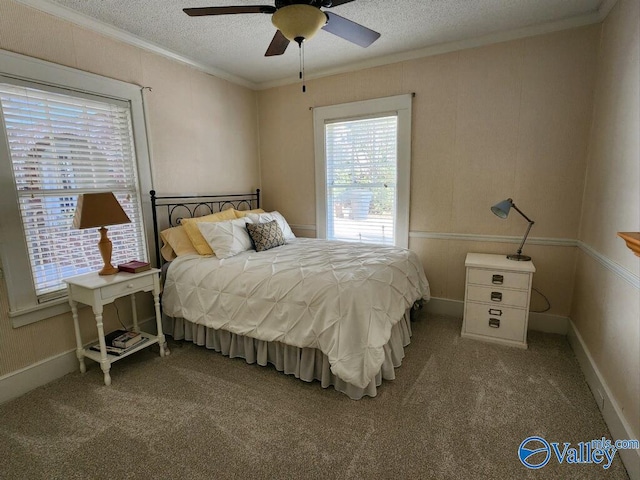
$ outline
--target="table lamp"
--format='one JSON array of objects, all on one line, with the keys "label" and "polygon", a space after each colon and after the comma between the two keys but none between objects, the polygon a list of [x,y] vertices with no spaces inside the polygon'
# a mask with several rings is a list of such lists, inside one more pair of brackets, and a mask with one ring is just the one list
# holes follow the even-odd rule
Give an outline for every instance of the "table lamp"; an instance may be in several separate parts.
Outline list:
[{"label": "table lamp", "polygon": [[99,271],[99,275],[111,275],[117,273],[118,269],[111,264],[112,244],[107,235],[107,230],[104,226],[127,223],[131,222],[112,192],[107,192],[103,193],[87,193],[79,195],[76,209],[73,221],[73,228],[82,229],[99,227],[100,237],[98,244],[99,250],[104,263],[103,268]]},{"label": "table lamp", "polygon": [[529,222],[529,224],[521,243],[516,254],[511,254],[507,256],[508,259],[516,261],[531,261],[531,256],[522,255],[522,249],[531,228],[534,222],[525,215],[513,202],[511,198],[507,199],[502,201],[491,207],[491,211],[500,218],[505,219],[507,218],[511,208],[513,208]]}]

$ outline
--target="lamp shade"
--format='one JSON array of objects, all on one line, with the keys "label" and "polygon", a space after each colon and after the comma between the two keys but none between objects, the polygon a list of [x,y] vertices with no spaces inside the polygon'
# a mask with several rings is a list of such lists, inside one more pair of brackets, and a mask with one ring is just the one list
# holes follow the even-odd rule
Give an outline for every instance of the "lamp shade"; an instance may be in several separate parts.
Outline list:
[{"label": "lamp shade", "polygon": [[310,5],[298,4],[292,4],[278,9],[272,16],[272,23],[288,40],[300,43],[304,40],[308,40],[316,34],[327,22],[327,16],[318,8]]},{"label": "lamp shade", "polygon": [[127,223],[131,222],[112,192],[105,192],[103,193],[87,193],[79,195],[76,209],[73,221],[73,228],[82,229]]},{"label": "lamp shade", "polygon": [[513,206],[513,202],[511,198],[502,201],[491,207],[491,211],[497,216],[503,219],[507,218],[510,210]]}]

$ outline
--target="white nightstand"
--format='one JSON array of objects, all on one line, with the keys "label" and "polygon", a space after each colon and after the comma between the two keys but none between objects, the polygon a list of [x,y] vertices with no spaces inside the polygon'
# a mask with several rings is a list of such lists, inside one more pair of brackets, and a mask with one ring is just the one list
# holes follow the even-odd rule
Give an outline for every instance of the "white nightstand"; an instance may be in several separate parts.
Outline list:
[{"label": "white nightstand", "polygon": [[[162,331],[159,297],[160,293],[159,278],[160,269],[152,269],[135,274],[122,272],[112,275],[100,276],[97,272],[64,279],[67,284],[69,302],[71,306],[77,346],[77,354],[82,374],[86,371],[84,356],[100,363],[106,386],[111,384],[110,370],[111,364],[151,345],[158,343],[160,347],[160,356],[170,353],[165,347],[165,338]],[[148,340],[138,347],[134,348],[119,356],[107,354],[105,345],[102,313],[104,305],[110,304],[117,298],[129,295],[131,300],[133,327],[135,331],[139,331],[137,317],[135,293],[153,291],[157,329],[157,335],[140,332]],[[100,347],[100,353],[83,347],[79,328],[77,306],[79,302],[92,307],[96,322]]]},{"label": "white nightstand", "polygon": [[461,336],[471,338],[527,348],[527,330],[532,277],[536,269],[531,261],[516,261],[507,259],[505,255],[468,253],[465,261],[466,271],[466,285],[463,326]]}]

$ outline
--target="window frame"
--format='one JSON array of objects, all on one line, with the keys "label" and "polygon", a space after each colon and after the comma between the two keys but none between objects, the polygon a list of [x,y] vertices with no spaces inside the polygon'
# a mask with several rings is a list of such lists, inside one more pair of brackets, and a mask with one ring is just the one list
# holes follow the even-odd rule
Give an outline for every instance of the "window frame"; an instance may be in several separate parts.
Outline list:
[{"label": "window frame", "polygon": [[[127,103],[130,109],[142,212],[144,243],[149,253],[149,240],[153,239],[151,203],[148,192],[153,189],[152,174],[149,155],[142,92],[142,87],[33,58],[0,50],[0,81],[12,83],[27,83],[35,88],[46,89],[72,95],[98,97],[106,101],[113,100]],[[18,201],[7,137],[3,122],[0,128],[0,217],[6,219],[0,227],[0,267],[7,286],[9,305],[9,314],[14,328],[26,325],[70,311],[67,297],[63,296],[47,302],[38,303],[32,278],[27,248]]]},{"label": "window frame", "polygon": [[401,95],[313,108],[314,132],[316,209],[316,237],[325,239],[327,235],[327,203],[326,192],[327,184],[326,151],[326,135],[325,124],[337,121],[353,120],[395,114],[398,120],[396,204],[394,237],[396,246],[408,249],[409,229],[410,186],[412,100],[413,94]]}]

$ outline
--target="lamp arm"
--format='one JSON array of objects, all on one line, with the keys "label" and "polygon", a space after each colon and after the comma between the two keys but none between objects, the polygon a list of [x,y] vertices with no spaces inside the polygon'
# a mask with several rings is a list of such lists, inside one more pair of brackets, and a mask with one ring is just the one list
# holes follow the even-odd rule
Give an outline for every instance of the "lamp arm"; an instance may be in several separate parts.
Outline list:
[{"label": "lamp arm", "polygon": [[513,208],[522,216],[529,222],[528,227],[523,238],[521,243],[517,251],[517,254],[520,255],[525,242],[532,226],[535,222],[533,221],[524,214],[516,205],[512,203],[512,208]]},{"label": "lamp arm", "polygon": [[519,256],[522,252],[523,247],[529,233],[532,226],[535,222],[529,220],[529,223],[527,229],[520,245],[517,251],[517,253]]},{"label": "lamp arm", "polygon": [[534,223],[531,219],[526,216],[513,202],[512,204],[512,208],[513,208],[529,222],[532,224]]}]

